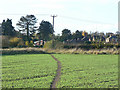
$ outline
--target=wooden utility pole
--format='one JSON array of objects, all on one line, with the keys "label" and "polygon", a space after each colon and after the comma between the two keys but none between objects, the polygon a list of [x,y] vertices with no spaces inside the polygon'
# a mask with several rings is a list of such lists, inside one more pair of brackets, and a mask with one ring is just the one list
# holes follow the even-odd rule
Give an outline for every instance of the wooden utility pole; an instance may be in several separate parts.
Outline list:
[{"label": "wooden utility pole", "polygon": [[58,16],[56,15],[51,15],[52,18],[53,16],[53,32],[54,30],[54,18]]}]

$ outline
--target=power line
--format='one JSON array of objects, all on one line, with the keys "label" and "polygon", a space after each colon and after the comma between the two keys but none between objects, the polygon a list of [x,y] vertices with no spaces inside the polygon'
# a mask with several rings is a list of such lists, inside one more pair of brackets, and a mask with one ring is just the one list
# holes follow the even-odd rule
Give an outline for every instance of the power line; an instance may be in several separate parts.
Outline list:
[{"label": "power line", "polygon": [[[76,18],[76,17],[65,16],[59,15],[59,17],[63,17],[62,18],[74,20],[82,22],[94,23],[103,24],[108,24],[113,25],[115,24],[105,22],[97,21],[85,19]],[[16,13],[0,13],[0,15],[27,15],[29,14]],[[50,16],[50,14],[41,14],[37,13],[39,14],[35,14],[33,15],[46,16]],[[56,16],[57,15],[54,15],[50,17],[53,17],[53,20]],[[53,21],[53,27],[54,25],[54,19]]]},{"label": "power line", "polygon": [[[30,15],[28,14],[16,13],[0,13],[0,15]],[[36,15],[44,15],[42,16],[51,15],[49,14],[33,14]],[[31,12],[30,14],[32,14]]]},{"label": "power line", "polygon": [[97,21],[85,19],[81,19],[79,18],[66,16],[60,16],[62,15],[58,16],[63,18],[75,20],[83,22],[95,23],[104,24],[109,24],[113,25],[115,24],[105,22]]}]

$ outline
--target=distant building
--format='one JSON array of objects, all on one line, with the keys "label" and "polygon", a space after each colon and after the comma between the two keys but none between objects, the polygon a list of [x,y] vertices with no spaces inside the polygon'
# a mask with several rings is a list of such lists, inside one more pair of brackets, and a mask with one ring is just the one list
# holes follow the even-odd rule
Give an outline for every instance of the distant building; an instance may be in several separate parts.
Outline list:
[{"label": "distant building", "polygon": [[94,42],[95,41],[95,37],[93,37],[92,41]]},{"label": "distant building", "polygon": [[100,36],[100,41],[105,41],[105,37],[103,35],[101,38]]},{"label": "distant building", "polygon": [[106,37],[106,43],[117,43],[118,42],[118,38],[115,36],[110,35],[107,39]]},{"label": "distant building", "polygon": [[89,37],[89,42],[91,42],[91,39]]},{"label": "distant building", "polygon": [[84,42],[85,41],[89,41],[89,38],[87,37],[83,37],[81,40]]},{"label": "distant building", "polygon": [[45,43],[45,41],[41,40],[40,41],[36,41],[34,42],[34,46],[43,46]]},{"label": "distant building", "polygon": [[107,34],[106,32],[106,37],[110,37],[112,35],[113,37],[114,33],[110,32],[108,32]]},{"label": "distant building", "polygon": [[89,37],[85,36],[83,38],[79,38],[68,40],[64,41],[64,43],[71,44],[82,44],[87,41],[91,40]]}]

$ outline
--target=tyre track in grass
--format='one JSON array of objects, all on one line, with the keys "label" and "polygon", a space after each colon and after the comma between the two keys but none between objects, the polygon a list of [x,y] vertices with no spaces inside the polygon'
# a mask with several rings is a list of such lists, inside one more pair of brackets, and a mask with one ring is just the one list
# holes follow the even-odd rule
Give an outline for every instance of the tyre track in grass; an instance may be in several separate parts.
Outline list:
[{"label": "tyre track in grass", "polygon": [[57,84],[60,78],[61,74],[61,62],[51,54],[50,54],[52,58],[56,61],[57,61],[58,68],[57,68],[56,72],[57,72],[55,77],[52,82],[50,88],[56,88],[56,84]]}]

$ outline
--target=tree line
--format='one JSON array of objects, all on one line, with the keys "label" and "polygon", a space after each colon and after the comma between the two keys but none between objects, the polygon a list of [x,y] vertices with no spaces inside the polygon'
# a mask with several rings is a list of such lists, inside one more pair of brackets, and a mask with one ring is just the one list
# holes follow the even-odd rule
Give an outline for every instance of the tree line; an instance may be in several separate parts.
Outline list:
[{"label": "tree line", "polygon": [[[17,28],[17,30],[15,30],[15,28],[12,24],[12,19],[3,20],[3,23],[2,21],[0,29],[1,35],[5,37],[5,36],[9,38],[7,39],[11,39],[8,41],[11,42],[11,46],[15,47],[15,46],[19,45],[20,46],[24,46],[24,45],[28,46],[32,46],[33,42],[39,40],[46,40],[44,41],[56,40],[61,41],[61,42],[69,40],[78,39],[78,38],[81,39],[84,37],[86,37],[90,38],[94,36],[100,37],[99,38],[99,39],[103,37],[107,38],[108,37],[112,34],[114,33],[108,33],[104,34],[104,32],[98,33],[100,32],[89,33],[88,35],[88,32],[84,31],[77,30],[73,33],[71,33],[71,30],[67,29],[63,29],[62,31],[62,35],[56,35],[54,34],[53,25],[48,21],[46,21],[42,20],[39,25],[40,26],[36,26],[37,21],[38,19],[33,15],[25,15],[27,16],[22,16],[16,24]],[[118,37],[119,37],[120,33],[118,30],[115,35]],[[4,37],[3,39],[5,39]]]},{"label": "tree line", "polygon": [[49,35],[49,34],[53,34],[54,30],[53,32],[53,27],[51,23],[47,21],[42,20],[39,27],[35,26],[37,22],[37,20],[35,16],[33,15],[25,15],[27,16],[22,16],[18,22],[16,23],[18,30],[15,30],[15,27],[12,26],[12,21],[11,19],[7,19],[6,22],[4,19],[1,25],[2,35],[7,35],[12,37],[17,36],[19,35],[17,34],[26,35],[28,41],[30,41],[31,38],[35,36],[35,34],[39,35],[40,38],[47,40]]},{"label": "tree line", "polygon": [[[52,37],[54,32],[52,24],[48,21],[46,21],[42,20],[38,27],[36,26],[37,20],[37,18],[33,15],[25,15],[27,16],[22,16],[18,22],[16,23],[17,29],[16,31],[15,28],[12,24],[12,19],[3,20],[2,24],[1,22],[1,26],[0,28],[1,34],[2,36],[12,38],[11,42],[12,40],[14,43],[15,39],[21,39],[23,40],[23,43],[25,43],[29,45],[32,41],[32,44],[35,40],[39,40],[41,39],[46,41],[51,40]],[[15,40],[17,41],[19,40]]]}]

